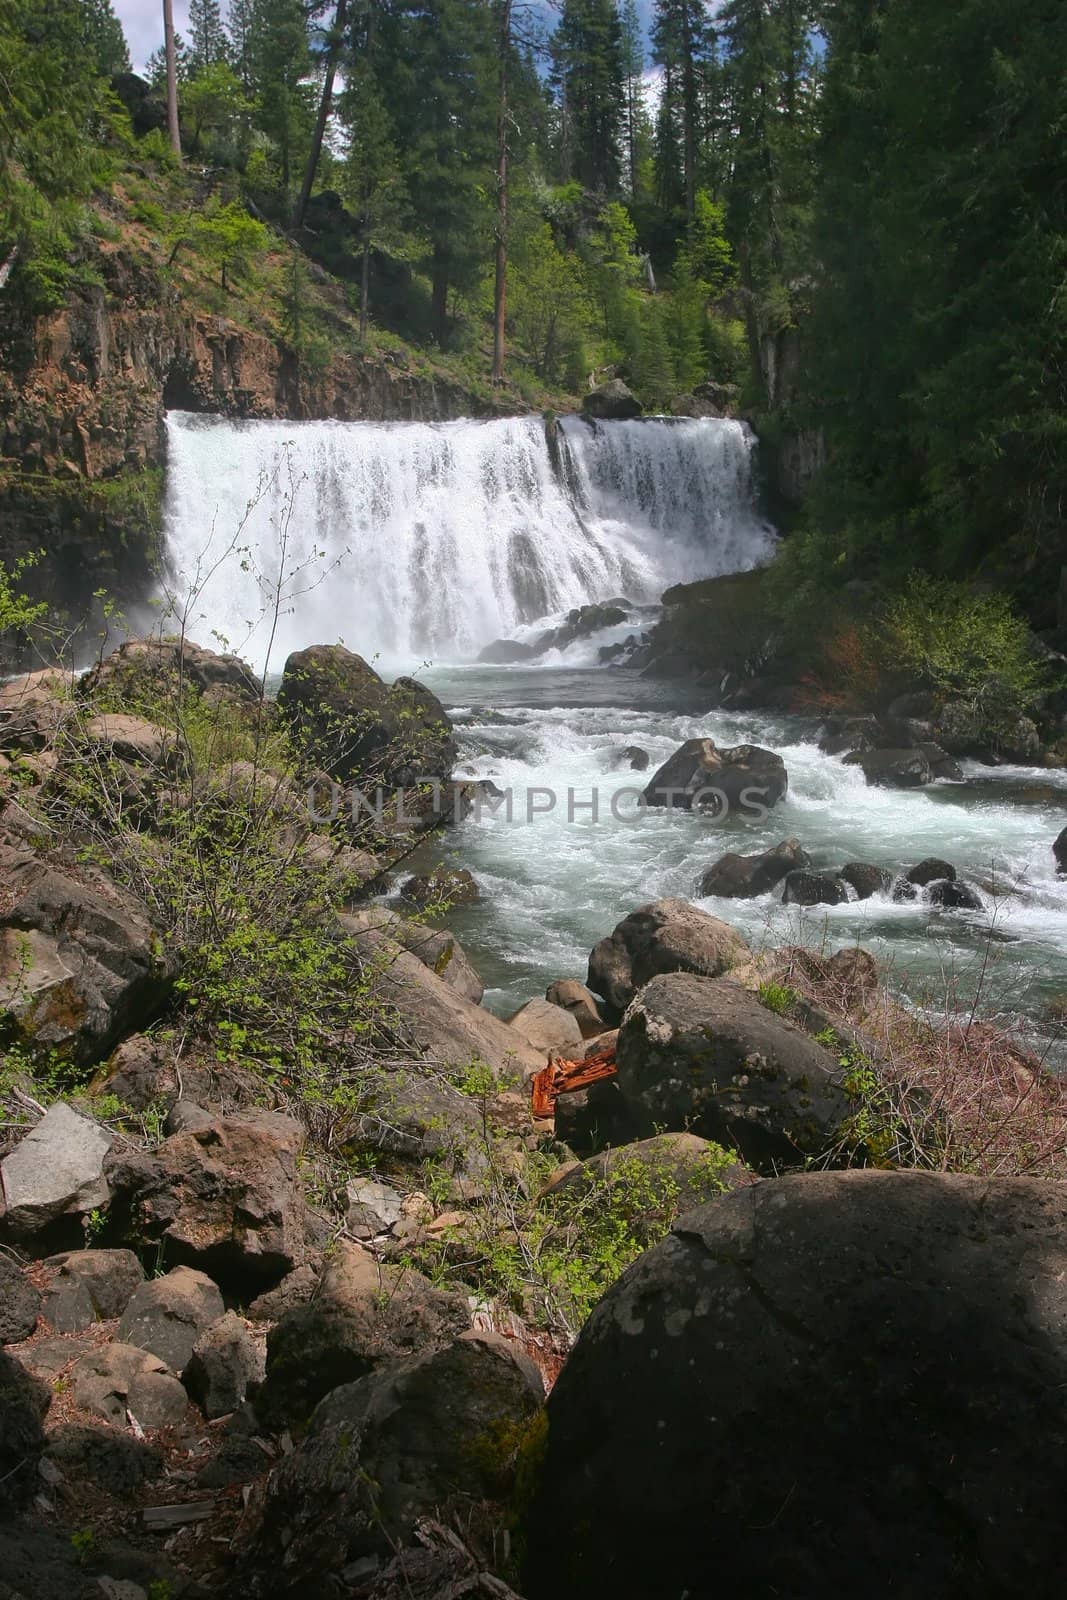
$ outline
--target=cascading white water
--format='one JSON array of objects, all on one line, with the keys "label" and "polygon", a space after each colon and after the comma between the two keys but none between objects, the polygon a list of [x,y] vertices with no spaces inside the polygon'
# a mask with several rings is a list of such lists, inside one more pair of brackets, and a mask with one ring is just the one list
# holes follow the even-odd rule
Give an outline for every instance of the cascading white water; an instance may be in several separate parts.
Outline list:
[{"label": "cascading white water", "polygon": [[223,636],[231,647],[262,663],[281,591],[272,660],[309,643],[342,640],[365,655],[401,663],[422,657],[467,660],[489,641],[544,616],[614,595],[652,601],[670,583],[752,567],[769,556],[774,537],[754,508],[751,484],[751,435],[734,421],[665,419],[590,425],[574,418],[560,423],[555,467],[542,418],[436,424],[234,422],[173,411],[168,418],[167,536],[172,585],[180,601],[196,591],[187,616],[193,637]]}]

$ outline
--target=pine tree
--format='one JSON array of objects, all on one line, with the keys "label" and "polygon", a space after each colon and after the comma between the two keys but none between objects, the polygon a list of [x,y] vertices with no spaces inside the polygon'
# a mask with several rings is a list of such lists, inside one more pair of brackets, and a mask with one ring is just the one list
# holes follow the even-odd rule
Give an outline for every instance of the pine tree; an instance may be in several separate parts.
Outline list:
[{"label": "pine tree", "polygon": [[636,196],[638,189],[638,166],[643,134],[647,134],[648,114],[644,99],[645,47],[640,17],[635,0],[624,0],[620,22],[620,45],[624,98],[624,123],[625,161],[627,188],[632,199]]},{"label": "pine tree", "polygon": [[288,193],[294,172],[299,171],[310,139],[312,118],[312,92],[306,80],[311,70],[306,13],[300,0],[258,0],[252,44],[252,85],[258,101],[257,123],[273,142],[278,156],[280,183],[283,193]]},{"label": "pine tree", "polygon": [[623,77],[622,28],[614,0],[563,0],[560,20],[552,42],[555,81],[559,96],[563,129],[561,162],[564,179],[575,179],[587,189],[610,197],[620,192],[621,146],[625,102]]},{"label": "pine tree", "polygon": [[219,0],[190,0],[189,12],[188,68],[190,78],[194,78],[202,71],[219,63],[227,63],[229,56],[229,43],[222,21]]},{"label": "pine tree", "polygon": [[409,208],[390,120],[382,93],[371,69],[364,65],[357,70],[346,88],[341,113],[347,129],[348,147],[342,179],[342,194],[354,219],[361,250],[360,337],[365,340],[368,327],[371,249],[397,236]]},{"label": "pine tree", "polygon": [[692,217],[698,183],[698,170],[704,134],[703,123],[702,72],[713,46],[713,37],[704,0],[655,0],[652,34],[653,56],[668,74],[670,111],[677,119],[681,140],[686,216]]}]

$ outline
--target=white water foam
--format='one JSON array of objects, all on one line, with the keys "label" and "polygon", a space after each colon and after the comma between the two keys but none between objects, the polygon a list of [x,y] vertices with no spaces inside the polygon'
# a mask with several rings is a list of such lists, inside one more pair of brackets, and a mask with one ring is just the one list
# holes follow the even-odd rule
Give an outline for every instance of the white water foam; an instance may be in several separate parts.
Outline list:
[{"label": "white water foam", "polygon": [[558,425],[555,465],[541,417],[429,424],[239,422],[172,411],[168,417],[167,541],[172,585],[181,600],[195,590],[187,627],[203,643],[214,635],[263,666],[276,590],[282,593],[271,664],[296,647],[338,641],[387,665],[471,659],[483,645],[544,617],[615,595],[650,602],[671,583],[749,568],[769,559],[774,536],[753,507],[751,433],[742,423],[722,420],[658,419],[592,425],[571,417]]}]

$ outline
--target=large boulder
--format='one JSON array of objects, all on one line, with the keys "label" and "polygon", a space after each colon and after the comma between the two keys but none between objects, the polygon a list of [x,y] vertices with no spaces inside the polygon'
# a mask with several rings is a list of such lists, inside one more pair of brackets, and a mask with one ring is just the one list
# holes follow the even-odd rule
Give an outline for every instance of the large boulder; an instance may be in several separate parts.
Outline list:
[{"label": "large boulder", "polygon": [[526,1003],[508,1019],[509,1025],[514,1028],[535,1048],[544,1052],[574,1058],[581,1055],[583,1047],[583,1036],[579,1022],[571,1012],[545,999],[536,998]]},{"label": "large boulder", "polygon": [[700,895],[707,897],[734,898],[752,898],[772,891],[788,874],[808,866],[811,861],[797,839],[788,839],[762,853],[748,856],[730,852],[723,856],[703,874],[700,885]]},{"label": "large boulder", "polygon": [[145,1429],[179,1425],[184,1421],[188,1405],[185,1390],[163,1360],[145,1349],[122,1343],[112,1343],[90,1352],[79,1360],[73,1372],[72,1397],[79,1409],[125,1429],[131,1416]]},{"label": "large boulder", "polygon": [[18,1507],[33,1494],[39,1482],[35,1468],[46,1444],[41,1421],[50,1405],[51,1391],[4,1350],[0,1348],[0,1517]]},{"label": "large boulder", "polygon": [[342,782],[384,783],[406,787],[422,780],[449,778],[457,754],[448,716],[433,693],[409,677],[388,686],[361,657],[339,646],[323,645],[292,653],[285,664],[277,702],[309,765]]},{"label": "large boulder", "polygon": [[532,1600],[584,1600],[592,1594],[632,1594],[659,1600],[727,1594],[818,1600],[829,1594],[1058,1597],[1062,1590],[1062,1516],[1067,1474],[1067,1185],[1036,1180],[867,1171],[805,1174],[746,1188],[687,1216],[615,1284],[587,1322],[548,1403],[547,1449],[524,1528],[528,1548],[523,1592]]},{"label": "large boulder", "polygon": [[641,906],[624,918],[609,936],[599,942],[589,956],[587,986],[604,999],[606,1011],[617,1021],[638,990],[657,974],[682,971],[716,977],[749,960],[751,952],[741,935],[726,923],[679,899],[666,899]]},{"label": "large boulder", "polygon": [[478,1006],[484,992],[484,985],[457,938],[449,931],[403,916],[380,904],[345,912],[345,928],[347,932],[372,932],[376,930],[414,955],[449,987],[466,1000]]},{"label": "large boulder", "polygon": [[145,1280],[144,1268],[132,1251],[125,1249],[81,1249],[50,1257],[40,1266],[46,1285],[42,1309],[43,1316],[57,1334],[77,1333],[101,1321],[107,1321],[121,1316],[133,1295]]},{"label": "large boulder", "polygon": [[783,903],[804,906],[813,906],[823,904],[833,905],[846,903],[849,899],[847,882],[839,875],[808,870],[796,870],[789,873],[785,878],[783,892]]},{"label": "large boulder", "polygon": [[175,1373],[181,1373],[188,1363],[202,1334],[223,1316],[224,1304],[217,1285],[202,1272],[183,1266],[140,1285],[129,1301],[119,1323],[118,1338],[127,1344],[151,1353]]},{"label": "large boulder", "polygon": [[0,1252],[0,1344],[18,1343],[28,1338],[34,1333],[41,1308],[41,1295],[17,1264],[5,1252]]},{"label": "large boulder", "polygon": [[90,670],[79,682],[79,692],[91,701],[105,698],[113,705],[141,706],[173,700],[183,687],[190,688],[210,700],[226,700],[253,706],[262,698],[262,685],[248,665],[237,656],[220,654],[186,640],[172,637],[127,640]]},{"label": "large boulder", "polygon": [[[265,1566],[269,1587],[258,1592],[279,1596],[326,1592],[329,1579],[390,1553],[413,1541],[418,1519],[431,1516],[450,1524],[454,1516],[484,1515],[485,1503],[502,1502],[510,1492],[514,1451],[543,1400],[543,1387],[533,1364],[499,1335],[470,1333],[440,1349],[394,1365],[335,1390],[317,1408],[301,1445],[271,1478],[252,1564]],[[449,1593],[475,1592],[466,1585]]]},{"label": "large boulder", "polygon": [[70,674],[57,668],[46,668],[0,682],[0,750],[28,752],[39,751],[53,744],[61,729],[75,718],[75,709],[72,703],[73,680]]},{"label": "large boulder", "polygon": [[594,996],[584,984],[572,979],[559,979],[548,985],[545,998],[549,1003],[570,1013],[577,1022],[583,1039],[594,1038],[604,1031],[605,1024]]},{"label": "large boulder", "polygon": [[609,420],[626,420],[640,416],[643,410],[641,403],[621,379],[614,378],[585,393],[582,400],[582,411],[588,418]]},{"label": "large boulder", "polygon": [[785,796],[788,788],[788,777],[782,757],[771,751],[754,745],[742,745],[720,750],[711,739],[694,738],[686,742],[659,768],[645,789],[642,797],[644,805],[689,810],[694,808],[711,811],[720,819],[728,815],[755,818],[763,814]]},{"label": "large boulder", "polygon": [[798,1027],[762,1005],[756,996],[728,980],[673,973],[655,978],[641,990],[626,1013],[617,1042],[618,1085],[643,1136],[659,1131],[689,1131],[736,1150],[758,1170],[773,1171],[829,1150],[853,1108],[843,1086],[839,1059]]},{"label": "large boulder", "polygon": [[26,1236],[37,1234],[61,1217],[85,1215],[107,1204],[110,1192],[104,1173],[104,1163],[112,1144],[112,1135],[98,1123],[79,1114],[63,1102],[56,1102],[0,1165],[0,1179],[6,1208],[5,1224],[15,1235]]},{"label": "large boulder", "polygon": [[259,1403],[265,1417],[293,1422],[305,1421],[320,1400],[338,1386],[354,1382],[387,1363],[443,1347],[471,1325],[465,1297],[436,1289],[417,1272],[383,1265],[365,1250],[342,1240],[331,1255],[314,1298],[285,1314],[268,1335],[265,1385]]},{"label": "large boulder", "polygon": [[734,1188],[759,1181],[746,1166],[717,1145],[689,1132],[673,1132],[607,1149],[583,1161],[563,1168],[546,1192],[551,1197],[566,1197],[589,1204],[589,1196],[609,1189],[634,1212],[631,1225],[637,1237],[647,1243],[672,1215],[689,1211]]},{"label": "large boulder", "polygon": [[107,1166],[117,1215],[128,1216],[132,1230],[140,1239],[165,1242],[168,1259],[202,1268],[235,1290],[267,1288],[298,1266],[304,1258],[303,1206],[295,1167],[303,1146],[303,1130],[288,1118],[265,1112],[248,1112],[173,1135],[152,1151],[117,1150]]},{"label": "large boulder", "polygon": [[889,870],[868,863],[858,862],[849,862],[842,867],[838,875],[854,892],[857,900],[866,900],[877,894],[887,893],[890,889],[893,881],[893,875]]},{"label": "large boulder", "polygon": [[905,789],[924,787],[932,781],[933,775],[929,761],[921,749],[881,749],[853,752],[845,757],[845,764],[858,766],[862,771],[868,785]]},{"label": "large boulder", "polygon": [[98,1061],[120,1037],[154,1019],[170,995],[176,968],[162,952],[144,907],[107,880],[81,881],[45,862],[28,849],[6,848],[0,854],[0,876],[4,908],[0,916],[0,1022],[27,1047],[50,1050],[80,1066]]},{"label": "large boulder", "polygon": [[208,1419],[233,1414],[244,1402],[250,1388],[263,1377],[263,1361],[260,1349],[243,1319],[232,1311],[226,1313],[199,1336],[183,1375],[183,1384]]},{"label": "large boulder", "polygon": [[1006,761],[1024,764],[1040,762],[1042,748],[1039,730],[1033,721],[1019,710],[990,713],[982,707],[963,701],[950,701],[941,708],[934,725],[936,742],[950,755],[976,758],[985,761]]}]

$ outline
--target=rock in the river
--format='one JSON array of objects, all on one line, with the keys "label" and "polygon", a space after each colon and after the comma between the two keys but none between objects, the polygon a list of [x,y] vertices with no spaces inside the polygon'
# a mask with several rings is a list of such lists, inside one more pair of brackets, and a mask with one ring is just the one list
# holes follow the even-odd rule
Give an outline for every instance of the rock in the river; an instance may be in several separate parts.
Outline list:
[{"label": "rock in the river", "polygon": [[1020,712],[990,716],[979,707],[962,701],[950,701],[942,707],[935,722],[935,737],[938,743],[949,755],[1032,764],[1040,760],[1042,748],[1039,731],[1031,719]]},{"label": "rock in the river", "polygon": [[477,656],[477,662],[489,664],[510,664],[532,658],[537,652],[532,644],[502,638],[494,641],[482,649]]},{"label": "rock in the river", "polygon": [[360,1247],[341,1241],[328,1261],[314,1299],[285,1314],[268,1336],[266,1381],[259,1403],[265,1416],[293,1421],[305,1421],[321,1398],[340,1385],[353,1383],[384,1364],[444,1346],[470,1326],[469,1312],[464,1296],[436,1289],[417,1272],[383,1265]]},{"label": "rock in the river", "polygon": [[546,1000],[570,1013],[577,1022],[583,1039],[593,1038],[604,1031],[605,1025],[594,996],[584,984],[572,979],[561,979],[551,983],[546,991]]},{"label": "rock in the river", "polygon": [[738,1151],[757,1170],[772,1171],[829,1149],[853,1108],[843,1086],[839,1059],[794,1024],[764,1007],[755,996],[728,980],[674,973],[654,978],[639,993],[629,1008],[619,1032],[617,1055],[619,1087],[643,1137],[658,1130],[689,1131]]},{"label": "rock in the river", "polygon": [[840,755],[869,751],[877,748],[882,740],[882,730],[877,718],[872,715],[864,716],[832,717],[827,720],[819,737],[818,747],[825,755]]},{"label": "rock in the river", "polygon": [[789,874],[810,864],[808,856],[797,839],[788,839],[762,853],[748,856],[728,852],[705,872],[700,884],[700,895],[726,898],[749,898],[768,893]]},{"label": "rock in the river", "polygon": [[65,1214],[84,1215],[107,1204],[110,1192],[104,1173],[104,1162],[112,1144],[112,1135],[101,1125],[75,1112],[65,1102],[56,1102],[0,1166],[0,1175],[6,1207],[6,1224],[15,1234],[32,1235]]},{"label": "rock in the river", "polygon": [[476,880],[468,869],[439,866],[431,874],[409,877],[401,887],[402,897],[414,905],[423,906],[438,904],[473,904],[480,900],[480,892]]},{"label": "rock in the river", "polygon": [[82,1249],[50,1257],[41,1266],[48,1283],[41,1312],[57,1334],[75,1333],[92,1326],[96,1321],[107,1321],[121,1316],[134,1293],[146,1278],[139,1259],[128,1249]]},{"label": "rock in the river", "polygon": [[[285,1597],[321,1592],[342,1572],[366,1570],[359,1563],[413,1542],[417,1520],[431,1516],[448,1523],[486,1503],[506,1500],[510,1488],[514,1447],[543,1401],[543,1387],[533,1364],[504,1339],[494,1334],[467,1334],[437,1351],[409,1359],[334,1390],[316,1410],[303,1441],[271,1478],[251,1566],[264,1568],[267,1586],[253,1592]],[[479,1592],[465,1584],[456,1593]]]},{"label": "rock in the river", "polygon": [[709,810],[720,818],[728,814],[755,817],[781,800],[787,792],[788,778],[782,757],[773,752],[750,744],[720,750],[711,739],[691,739],[679,748],[656,772],[644,791],[643,801],[646,806]]},{"label": "rock in the river", "polygon": [[516,1029],[531,1045],[538,1049],[572,1058],[581,1054],[583,1035],[577,1018],[569,1011],[545,999],[535,999],[528,1002],[508,1019],[509,1025]]},{"label": "rock in the river", "polygon": [[119,1323],[118,1337],[127,1344],[151,1353],[176,1373],[184,1371],[199,1337],[225,1313],[222,1297],[215,1283],[202,1272],[181,1265],[160,1278],[141,1284],[130,1299]]},{"label": "rock in the river", "polygon": [[924,887],[939,880],[955,881],[957,874],[955,867],[949,862],[936,858],[926,858],[909,870],[906,876],[908,882],[919,887]]},{"label": "rock in the river", "polygon": [[620,761],[634,771],[646,771],[650,763],[650,755],[648,751],[636,745],[628,745],[620,752]]},{"label": "rock in the river", "polygon": [[33,1334],[41,1308],[41,1295],[17,1264],[6,1253],[0,1252],[0,1345],[20,1342]]},{"label": "rock in the river", "polygon": [[860,766],[868,785],[907,789],[923,787],[930,783],[933,776],[929,762],[921,749],[876,749],[856,752],[845,757],[845,764]]},{"label": "rock in the river", "polygon": [[625,420],[640,416],[642,412],[641,403],[621,379],[614,378],[586,393],[582,400],[582,410],[585,415],[594,419]]},{"label": "rock in the river", "polygon": [[936,780],[959,782],[963,781],[964,775],[963,770],[956,759],[936,743],[918,741],[916,746],[926,758],[931,768],[932,777]]},{"label": "rock in the river", "polygon": [[209,1419],[232,1414],[243,1404],[250,1388],[263,1378],[263,1362],[259,1347],[242,1318],[231,1311],[226,1313],[204,1331],[198,1339],[183,1374],[185,1389]]},{"label": "rock in the river", "polygon": [[122,1427],[127,1427],[130,1413],[144,1429],[182,1424],[188,1407],[186,1392],[162,1359],[142,1348],[123,1343],[112,1343],[90,1352],[80,1359],[73,1371],[72,1398],[80,1409]]},{"label": "rock in the river", "polygon": [[165,1241],[169,1259],[200,1266],[234,1289],[270,1287],[301,1262],[304,1255],[303,1206],[295,1165],[303,1147],[303,1130],[289,1118],[266,1112],[247,1112],[169,1138],[152,1151],[116,1151],[107,1168],[117,1207],[129,1213],[140,1238]]},{"label": "rock in the river", "polygon": [[638,1595],[656,1600],[730,1595],[822,1600],[829,1595],[1026,1596],[1056,1600],[1062,1591],[1063,1508],[1067,1485],[1067,1185],[1046,1180],[864,1171],[804,1174],[746,1188],[692,1213],[613,1286],[585,1326],[548,1403],[547,1450],[523,1530],[528,1545],[523,1590],[530,1600],[586,1600],[593,1595]]},{"label": "rock in the river", "polygon": [[599,942],[589,956],[587,986],[604,999],[606,1012],[616,1020],[628,1006],[637,990],[659,973],[688,972],[716,977],[750,959],[750,950],[741,935],[728,924],[679,899],[665,899],[639,907],[620,922],[610,935]]},{"label": "rock in the river", "polygon": [[893,882],[893,874],[887,870],[867,863],[851,862],[841,868],[838,876],[854,890],[858,900],[866,900],[877,894],[888,892]]},{"label": "rock in the river", "polygon": [[1053,854],[1057,864],[1058,873],[1067,873],[1067,828],[1064,829],[1053,843]]},{"label": "rock in the river", "polygon": [[807,870],[790,871],[784,880],[783,903],[810,906],[824,904],[833,905],[846,903],[849,899],[848,889],[845,881],[839,876]]},{"label": "rock in the river", "polygon": [[408,786],[423,780],[449,778],[457,755],[448,715],[432,692],[408,677],[388,686],[362,658],[338,645],[322,645],[295,652],[286,660],[277,703],[309,764],[342,782],[363,781]]},{"label": "rock in the river", "polygon": [[971,885],[959,880],[942,879],[931,883],[927,889],[926,896],[930,904],[946,909],[980,911],[985,909],[980,895]]},{"label": "rock in the river", "polygon": [[101,877],[92,888],[47,864],[31,851],[6,847],[0,854],[0,878],[4,893],[4,909],[0,917],[0,1015],[8,1031],[31,1047],[49,1049],[79,1065],[89,1065],[105,1055],[119,1037],[154,1019],[169,997],[175,972],[174,963],[162,953],[144,907]]}]

